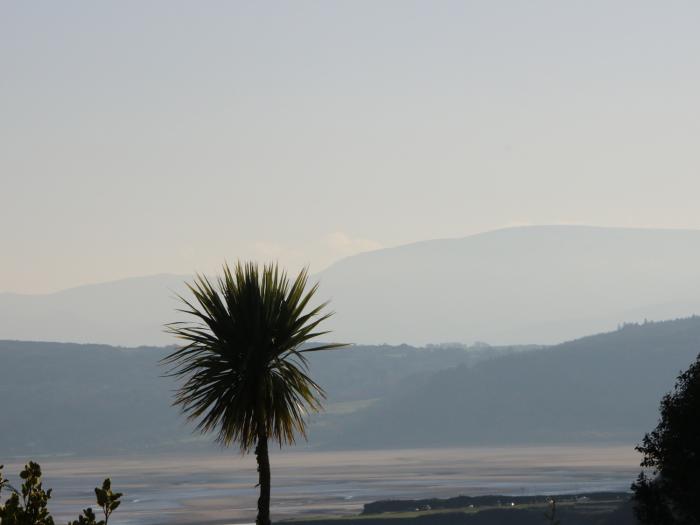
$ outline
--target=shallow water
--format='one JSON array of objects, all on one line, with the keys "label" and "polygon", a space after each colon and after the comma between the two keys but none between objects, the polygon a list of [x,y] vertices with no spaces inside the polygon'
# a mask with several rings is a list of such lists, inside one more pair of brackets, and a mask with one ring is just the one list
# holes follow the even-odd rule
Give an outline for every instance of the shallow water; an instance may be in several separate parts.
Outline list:
[{"label": "shallow water", "polygon": [[[521,495],[627,490],[639,471],[639,456],[631,446],[551,446],[547,447],[474,447],[466,448],[323,452],[272,451],[273,499],[272,513],[275,520],[305,515],[359,513],[364,503],[387,498],[444,497],[486,494]],[[44,458],[40,460],[44,472],[45,486],[55,488],[50,507],[59,523],[75,518],[82,508],[94,504],[92,488],[110,475],[114,489],[126,493],[122,505],[109,522],[115,525],[199,524],[250,523],[255,519],[257,475],[254,458],[231,451],[204,455],[139,457],[97,459],[75,458]],[[6,462],[5,473],[17,473],[22,464]]]}]

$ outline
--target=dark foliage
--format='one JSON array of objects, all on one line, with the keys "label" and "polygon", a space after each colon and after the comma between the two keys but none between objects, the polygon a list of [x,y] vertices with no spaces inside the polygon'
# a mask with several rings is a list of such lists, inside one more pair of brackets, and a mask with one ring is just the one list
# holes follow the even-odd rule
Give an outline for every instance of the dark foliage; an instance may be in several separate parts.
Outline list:
[{"label": "dark foliage", "polygon": [[651,477],[643,472],[632,486],[635,496],[637,517],[644,523],[658,525],[676,524],[693,525],[700,524],[700,475],[700,381],[700,355],[691,366],[678,377],[674,390],[665,396],[661,402],[659,423],[653,431],[645,435],[642,444],[637,446],[637,450],[643,454],[642,466],[652,471]]},{"label": "dark foliage", "polygon": [[[48,502],[52,496],[52,489],[44,490],[42,480],[42,472],[39,464],[30,461],[20,473],[22,484],[19,490],[12,487],[7,479],[2,476],[2,465],[0,465],[0,525],[54,525],[54,520],[47,508]],[[122,494],[112,492],[110,479],[105,479],[102,486],[95,489],[97,504],[101,509],[104,516],[103,520],[98,520],[92,508],[84,509],[82,515],[76,520],[69,523],[69,525],[107,525],[111,514],[120,506]],[[10,491],[10,495],[3,505],[1,497],[3,488]]]},{"label": "dark foliage", "polygon": [[0,474],[1,488],[9,488],[11,494],[7,501],[0,506],[0,522],[4,525],[53,525],[54,521],[47,509],[48,502],[51,498],[51,489],[44,490],[41,480],[41,469],[39,465],[30,461],[20,473],[22,484],[20,490],[16,490]]}]

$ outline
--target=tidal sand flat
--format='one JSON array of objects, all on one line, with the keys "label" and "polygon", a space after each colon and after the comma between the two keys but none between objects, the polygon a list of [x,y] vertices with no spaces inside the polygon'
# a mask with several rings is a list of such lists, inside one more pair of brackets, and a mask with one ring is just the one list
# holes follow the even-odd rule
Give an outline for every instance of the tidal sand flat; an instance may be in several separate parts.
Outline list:
[{"label": "tidal sand flat", "polygon": [[[358,514],[365,503],[380,499],[444,497],[493,494],[511,495],[558,494],[600,491],[626,491],[639,472],[639,456],[631,446],[608,446],[486,447],[326,452],[271,449],[272,473],[272,516],[276,520],[309,516]],[[252,455],[242,457],[235,449],[205,454],[101,458],[39,458],[44,474],[45,486],[54,488],[55,499],[49,505],[59,522],[75,518],[82,508],[93,504],[93,489],[106,475],[112,478],[115,489],[125,493],[122,506],[109,522],[116,524],[166,525],[252,523],[256,514],[257,478],[255,459]],[[12,482],[22,465],[22,460],[4,461]]]}]

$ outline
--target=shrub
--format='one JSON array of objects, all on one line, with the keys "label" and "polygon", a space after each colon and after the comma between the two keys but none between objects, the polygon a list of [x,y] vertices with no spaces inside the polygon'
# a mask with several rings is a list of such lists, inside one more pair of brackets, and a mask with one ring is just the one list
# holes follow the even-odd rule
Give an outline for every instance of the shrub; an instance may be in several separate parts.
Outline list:
[{"label": "shrub", "polygon": [[[22,484],[19,490],[15,489],[2,474],[3,465],[0,465],[0,525],[54,525],[54,520],[47,507],[52,495],[52,489],[45,490],[41,479],[42,473],[40,465],[34,462],[30,461],[20,473]],[[98,521],[92,508],[86,508],[78,518],[67,525],[107,525],[110,515],[120,506],[122,494],[112,492],[110,478],[104,480],[102,487],[95,488],[96,500],[104,516],[103,520]],[[2,503],[2,490],[7,490],[11,493],[6,502]]]}]

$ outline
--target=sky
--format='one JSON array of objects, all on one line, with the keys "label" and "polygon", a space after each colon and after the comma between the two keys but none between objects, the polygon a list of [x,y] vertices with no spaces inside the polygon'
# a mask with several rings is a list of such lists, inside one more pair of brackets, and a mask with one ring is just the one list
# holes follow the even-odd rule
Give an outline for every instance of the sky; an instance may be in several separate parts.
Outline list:
[{"label": "sky", "polygon": [[83,284],[157,273],[213,272],[227,259],[276,260],[293,270],[308,263],[313,273],[350,254],[427,239],[462,236],[512,225],[561,223],[668,228],[700,228],[700,32],[700,3],[693,1],[551,0],[515,1],[186,1],[169,0],[102,2],[68,1],[0,2],[0,292],[45,293]]}]

